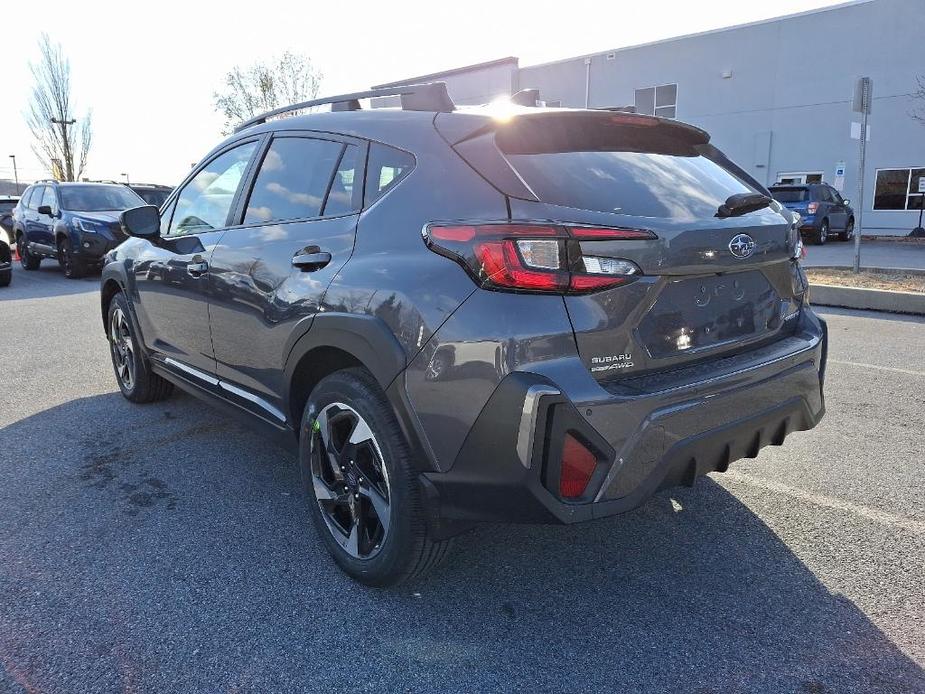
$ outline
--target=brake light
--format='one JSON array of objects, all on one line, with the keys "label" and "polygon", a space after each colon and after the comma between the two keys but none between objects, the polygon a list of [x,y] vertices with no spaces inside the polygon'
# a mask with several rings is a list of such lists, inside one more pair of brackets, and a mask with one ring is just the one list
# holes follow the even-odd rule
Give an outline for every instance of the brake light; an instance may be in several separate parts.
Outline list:
[{"label": "brake light", "polygon": [[597,464],[596,455],[571,434],[567,432],[563,441],[559,487],[560,497],[574,499],[583,496]]},{"label": "brake light", "polygon": [[648,230],[557,226],[538,224],[487,223],[475,225],[430,225],[423,230],[424,239],[430,249],[461,264],[481,287],[535,292],[570,293],[585,293],[627,284],[642,273],[632,261],[615,258],[583,255],[580,241],[631,240],[649,240],[658,238]]},{"label": "brake light", "polygon": [[808,214],[815,214],[817,211],[819,207],[819,203],[817,202],[810,202],[807,207],[807,210]]}]

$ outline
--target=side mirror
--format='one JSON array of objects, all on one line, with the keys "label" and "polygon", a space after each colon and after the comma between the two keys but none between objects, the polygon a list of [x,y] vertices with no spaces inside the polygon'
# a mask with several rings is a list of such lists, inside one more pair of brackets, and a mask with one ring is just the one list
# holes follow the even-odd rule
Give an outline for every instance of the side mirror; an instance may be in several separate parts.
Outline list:
[{"label": "side mirror", "polygon": [[40,205],[36,211],[40,214],[50,216],[52,215],[52,208],[48,205]]},{"label": "side mirror", "polygon": [[157,238],[160,234],[160,219],[158,207],[151,205],[146,205],[123,211],[120,215],[120,224],[124,233],[130,236],[149,239]]}]

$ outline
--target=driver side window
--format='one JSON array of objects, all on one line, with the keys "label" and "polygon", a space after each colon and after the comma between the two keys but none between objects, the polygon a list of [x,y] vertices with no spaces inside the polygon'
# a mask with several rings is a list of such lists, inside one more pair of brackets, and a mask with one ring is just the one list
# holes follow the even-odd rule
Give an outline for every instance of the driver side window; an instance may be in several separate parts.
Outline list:
[{"label": "driver side window", "polygon": [[180,236],[208,231],[225,227],[234,198],[258,142],[248,142],[225,152],[211,161],[190,180],[181,191],[171,211],[165,211],[165,215],[173,211],[167,236]]}]

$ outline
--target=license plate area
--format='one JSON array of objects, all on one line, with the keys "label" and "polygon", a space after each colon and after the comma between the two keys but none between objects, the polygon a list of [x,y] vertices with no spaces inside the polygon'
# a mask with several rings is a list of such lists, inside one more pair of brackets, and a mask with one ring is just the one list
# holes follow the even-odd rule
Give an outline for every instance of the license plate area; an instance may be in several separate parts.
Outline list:
[{"label": "license plate area", "polygon": [[708,349],[719,345],[753,338],[773,331],[780,326],[780,299],[762,272],[755,271],[681,279],[669,281],[640,324],[637,332],[640,340],[652,358],[662,358]]}]

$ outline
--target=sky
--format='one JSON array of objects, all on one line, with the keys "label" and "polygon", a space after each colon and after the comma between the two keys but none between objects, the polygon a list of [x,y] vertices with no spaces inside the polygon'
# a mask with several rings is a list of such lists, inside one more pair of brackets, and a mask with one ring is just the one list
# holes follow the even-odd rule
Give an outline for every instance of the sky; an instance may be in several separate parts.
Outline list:
[{"label": "sky", "polygon": [[512,55],[524,66],[839,4],[831,0],[776,0],[772,3],[736,0],[663,0],[656,2],[583,0],[515,2],[473,0],[449,2],[285,2],[270,0],[249,4],[163,0],[130,3],[43,0],[41,12],[27,2],[10,3],[4,9],[4,33],[0,62],[4,98],[0,116],[0,178],[13,178],[11,154],[15,155],[22,181],[48,176],[31,150],[32,139],[24,118],[32,86],[29,62],[38,62],[38,40],[43,31],[61,45],[72,66],[72,100],[77,118],[92,109],[94,136],[86,177],[120,180],[126,172],[132,181],[177,184],[200,158],[221,140],[222,119],[214,110],[212,96],[231,67],[269,59],[287,49],[308,55],[323,75],[321,95],[363,90],[372,85]]}]

